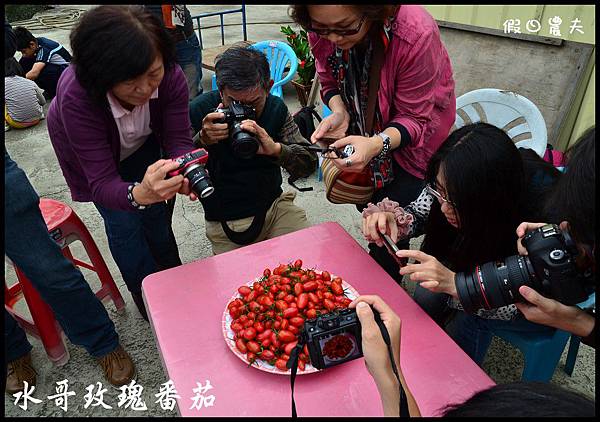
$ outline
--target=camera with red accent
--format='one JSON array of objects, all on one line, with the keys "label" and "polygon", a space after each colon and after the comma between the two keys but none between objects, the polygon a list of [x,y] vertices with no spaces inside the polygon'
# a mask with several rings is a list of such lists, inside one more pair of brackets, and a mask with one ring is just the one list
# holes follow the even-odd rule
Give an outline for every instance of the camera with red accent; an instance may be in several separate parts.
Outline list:
[{"label": "camera with red accent", "polygon": [[208,161],[209,154],[205,149],[200,148],[178,157],[173,160],[179,163],[179,167],[176,169],[168,173],[168,178],[181,174],[189,180],[191,190],[200,198],[206,198],[214,192],[214,188],[209,177],[208,172],[203,165]]}]

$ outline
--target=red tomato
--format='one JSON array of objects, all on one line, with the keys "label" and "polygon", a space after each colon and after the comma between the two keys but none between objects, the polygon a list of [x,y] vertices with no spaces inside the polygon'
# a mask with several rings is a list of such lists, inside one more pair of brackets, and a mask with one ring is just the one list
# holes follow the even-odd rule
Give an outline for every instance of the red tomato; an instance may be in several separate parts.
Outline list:
[{"label": "red tomato", "polygon": [[325,281],[327,281],[331,280],[331,277],[329,272],[327,271],[323,271],[321,275],[321,278]]},{"label": "red tomato", "polygon": [[320,290],[318,290],[316,294],[319,300],[322,300],[323,298],[323,292]]},{"label": "red tomato", "polygon": [[301,268],[302,266],[302,262],[303,264],[302,260],[298,259],[294,262],[293,267],[297,268]]},{"label": "red tomato", "polygon": [[251,340],[255,338],[257,333],[255,329],[252,327],[247,327],[243,334],[244,339]]},{"label": "red tomato", "polygon": [[296,327],[300,327],[304,325],[304,319],[301,317],[294,317],[289,319],[290,324]]},{"label": "red tomato", "polygon": [[271,338],[267,338],[265,339],[261,342],[261,346],[265,348],[268,348],[271,344],[272,343],[270,339]]},{"label": "red tomato", "polygon": [[264,298],[262,302],[262,305],[266,307],[270,307],[273,303],[273,300],[268,296],[264,297]]},{"label": "red tomato", "polygon": [[252,364],[256,359],[256,354],[251,352],[248,352],[247,356],[248,362]]},{"label": "red tomato", "polygon": [[243,323],[243,327],[246,328],[252,327],[254,323],[254,320],[253,320],[247,319],[249,320],[245,320],[247,321]]},{"label": "red tomato", "polygon": [[301,360],[299,360],[298,363],[298,369],[302,371],[306,370],[305,369],[305,362]]},{"label": "red tomato", "polygon": [[280,332],[279,330],[278,338],[281,342],[286,343],[292,342],[292,341],[296,340],[296,336],[292,333],[289,331],[285,330],[281,330]]},{"label": "red tomato", "polygon": [[294,286],[294,293],[297,297],[298,296],[304,291],[303,289],[303,285],[300,283],[296,283]]},{"label": "red tomato", "polygon": [[308,292],[309,301],[314,303],[316,304],[320,302],[319,296],[311,292],[309,294]]},{"label": "red tomato", "polygon": [[285,299],[287,296],[285,291],[281,291],[277,293],[276,300],[286,300],[284,301],[289,302]]},{"label": "red tomato", "polygon": [[239,322],[243,324],[244,323],[248,320],[248,317],[245,315],[241,315],[239,318]]},{"label": "red tomato", "polygon": [[282,311],[283,311],[288,308],[288,304],[284,301],[283,300],[279,300],[275,302],[275,306],[277,310]]},{"label": "red tomato", "polygon": [[236,344],[236,348],[242,353],[247,353],[247,348],[243,339],[237,339],[235,343]]},{"label": "red tomato", "polygon": [[315,308],[315,304],[314,303],[309,301],[308,305],[308,309],[312,309]]},{"label": "red tomato", "polygon": [[331,290],[334,295],[338,296],[343,294],[343,289],[341,285],[336,282],[332,282],[331,286]]},{"label": "red tomato", "polygon": [[308,296],[306,293],[302,293],[298,298],[297,303],[299,309],[303,309],[307,306],[308,302]]},{"label": "red tomato", "polygon": [[282,299],[287,303],[292,303],[296,299],[294,295],[288,294]]},{"label": "red tomato", "polygon": [[307,276],[306,274],[301,276],[300,281],[303,283],[305,283],[309,281],[309,279],[308,274]]},{"label": "red tomato", "polygon": [[256,318],[256,314],[253,312],[249,312],[248,311],[247,316],[249,320],[254,320]]},{"label": "red tomato", "polygon": [[323,304],[324,302],[325,307],[330,311],[334,309],[335,309],[335,303],[328,299],[324,299]]},{"label": "red tomato", "polygon": [[324,292],[323,295],[324,298],[327,299],[334,299],[334,295],[330,292]]},{"label": "red tomato", "polygon": [[297,340],[286,344],[284,347],[284,353],[288,355],[290,355],[295,346],[296,346],[298,342]]},{"label": "red tomato", "polygon": [[272,328],[273,324],[273,321],[270,320],[265,323],[265,327],[268,329]]},{"label": "red tomato", "polygon": [[308,276],[310,280],[314,280],[316,278],[316,274],[314,270],[309,270],[308,272]]},{"label": "red tomato", "polygon": [[243,296],[245,296],[251,293],[252,290],[247,286],[242,286],[238,288],[238,292]]},{"label": "red tomato", "polygon": [[287,319],[283,319],[281,322],[281,328],[282,330],[286,330],[288,328],[289,324],[289,320]]},{"label": "red tomato", "polygon": [[271,272],[269,268],[266,268],[263,272],[263,276],[265,277],[269,277],[271,274]]},{"label": "red tomato", "polygon": [[285,360],[281,359],[277,359],[275,363],[275,366],[279,369],[283,371],[287,371],[288,370],[286,365],[287,363]]},{"label": "red tomato", "polygon": [[305,314],[308,319],[311,319],[316,318],[316,310],[314,309],[308,309]]},{"label": "red tomato", "polygon": [[258,333],[262,333],[265,329],[264,324],[258,321],[254,323],[253,327],[257,332]]},{"label": "red tomato", "polygon": [[275,321],[273,325],[273,327],[275,330],[279,330],[280,326],[281,326],[281,322],[279,321]]},{"label": "red tomato", "polygon": [[260,355],[261,358],[266,361],[270,361],[274,359],[275,358],[275,354],[272,351],[268,350],[263,350],[261,354]]},{"label": "red tomato", "polygon": [[241,323],[237,322],[233,323],[232,322],[231,327],[232,331],[237,332],[243,329],[243,325]]},{"label": "red tomato", "polygon": [[318,285],[316,281],[308,281],[303,284],[303,290],[307,292],[310,292],[316,290],[318,287]]},{"label": "red tomato", "polygon": [[299,332],[299,328],[292,325],[289,325],[287,329],[294,334],[296,334],[296,336]]},{"label": "red tomato", "polygon": [[298,315],[298,308],[290,307],[283,311],[283,317],[286,318],[290,318],[294,317]]},{"label": "red tomato", "polygon": [[257,342],[253,341],[248,341],[246,344],[246,346],[249,352],[255,353],[259,353],[261,349],[259,344]]}]

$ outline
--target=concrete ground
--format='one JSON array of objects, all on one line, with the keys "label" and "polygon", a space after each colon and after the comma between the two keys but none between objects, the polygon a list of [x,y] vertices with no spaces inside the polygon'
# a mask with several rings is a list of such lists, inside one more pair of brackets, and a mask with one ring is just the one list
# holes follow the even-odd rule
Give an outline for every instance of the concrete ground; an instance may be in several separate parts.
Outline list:
[{"label": "concrete ground", "polygon": [[[95,361],[81,348],[66,341],[71,358],[63,367],[54,366],[48,359],[40,341],[29,336],[33,346],[32,357],[38,373],[38,383],[33,396],[44,401],[38,404],[29,403],[27,412],[14,404],[14,398],[5,395],[5,416],[175,416],[177,412],[162,410],[155,400],[161,384],[166,381],[159,355],[151,328],[141,317],[130,296],[109,251],[102,220],[92,203],[73,202],[51,145],[46,128],[46,122],[42,121],[38,126],[23,130],[12,130],[5,133],[5,145],[12,158],[26,173],[40,197],[52,198],[69,204],[86,224],[97,244],[127,304],[125,313],[117,313],[112,303],[107,305],[107,309],[116,326],[123,346],[131,355],[138,369],[137,382],[144,387],[143,397],[148,408],[145,412],[117,406],[120,391],[104,382],[101,370]],[[183,264],[211,256],[211,249],[204,233],[203,209],[199,203],[179,197],[174,211],[173,226]],[[325,200],[323,184],[313,175],[298,183],[315,188],[312,192],[298,193],[295,203],[306,209],[311,225],[333,220],[339,223],[362,245],[367,246],[360,232],[360,216],[352,205],[331,205]],[[570,378],[564,372],[566,349],[563,354],[551,382],[572,389],[593,399],[595,395],[595,349],[581,345],[573,374]],[[523,358],[520,352],[511,345],[495,337],[482,367],[496,383],[505,383],[519,380],[523,367]],[[248,39],[255,40],[274,39],[285,40],[278,27],[290,21],[286,12],[287,6],[270,6],[247,6]],[[105,402],[113,408],[104,410],[101,406],[84,408],[86,387],[99,381],[106,387]],[[68,411],[64,412],[46,397],[56,393],[56,382],[68,379],[70,390],[76,392],[76,396],[70,397]],[[68,38],[70,29],[45,28],[32,31],[37,36],[44,36],[62,43],[70,49]],[[205,48],[220,45],[220,32],[218,28],[205,28],[202,33]],[[284,89],[284,98],[290,110],[295,112],[299,107],[294,88],[289,83]],[[226,27],[226,43],[242,40],[241,25]],[[190,6],[192,15],[232,7],[215,5],[211,6]],[[5,278],[10,285],[16,279],[11,266],[5,265]],[[203,81],[204,89],[209,91],[212,72],[204,70]],[[93,288],[97,288],[98,280],[94,273],[83,270]],[[83,247],[77,241],[72,248],[76,256],[84,258]],[[55,13],[74,8],[86,9],[91,6],[70,6],[56,7]],[[225,17],[225,24],[242,21],[238,14]],[[203,26],[218,24],[218,18],[211,18]],[[416,239],[411,246],[418,247],[420,239]],[[19,309],[27,309],[22,300]],[[284,189],[294,190],[284,182]]]}]

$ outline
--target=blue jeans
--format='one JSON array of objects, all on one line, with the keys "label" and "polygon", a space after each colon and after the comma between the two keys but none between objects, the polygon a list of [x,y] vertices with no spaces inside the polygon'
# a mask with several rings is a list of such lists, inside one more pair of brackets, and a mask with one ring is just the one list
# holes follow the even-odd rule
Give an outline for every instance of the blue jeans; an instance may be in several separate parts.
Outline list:
[{"label": "blue jeans", "polygon": [[162,202],[151,205],[147,209],[130,212],[106,208],[94,202],[94,204],[103,218],[110,249],[113,257],[131,294],[141,294],[141,285],[144,278],[155,272],[181,265],[177,247],[174,243],[170,227],[170,221],[166,203]]},{"label": "blue jeans", "polygon": [[[112,352],[119,345],[119,338],[105,308],[92,291],[81,272],[68,260],[63,256],[61,249],[50,236],[39,207],[39,198],[25,174],[10,157],[5,149],[5,253],[24,273],[45,301],[51,308],[69,340],[73,343],[84,347],[91,356],[100,357]],[[5,309],[5,350],[6,362],[12,361],[28,353],[33,348],[27,340],[24,332]]]},{"label": "blue jeans", "polygon": [[556,329],[549,327],[533,323],[524,318],[523,314],[519,314],[515,319],[509,321],[501,320],[485,319],[477,316],[468,314],[462,311],[458,311],[455,317],[450,323],[447,328],[448,333],[459,346],[481,367],[493,336],[493,329],[499,329],[527,333],[552,334]]},{"label": "blue jeans", "polygon": [[198,38],[195,31],[190,37],[177,43],[176,44],[176,60],[184,72],[187,81],[189,92],[189,99],[190,101],[199,94],[202,94],[203,90],[201,83],[202,75],[202,53],[200,47]]}]

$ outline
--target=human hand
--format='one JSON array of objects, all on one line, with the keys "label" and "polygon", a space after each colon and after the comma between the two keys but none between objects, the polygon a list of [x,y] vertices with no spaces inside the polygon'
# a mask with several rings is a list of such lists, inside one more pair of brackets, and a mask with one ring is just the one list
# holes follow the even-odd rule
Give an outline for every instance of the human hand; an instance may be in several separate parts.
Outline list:
[{"label": "human hand", "polygon": [[362,225],[363,234],[366,240],[371,243],[375,243],[380,247],[384,246],[384,243],[379,233],[388,234],[394,243],[398,241],[398,228],[394,213],[390,212],[377,212],[363,218]]},{"label": "human hand", "polygon": [[519,238],[517,241],[518,254],[523,255],[527,255],[528,253],[526,249],[522,244],[522,239],[526,233],[534,230],[547,224],[548,223],[538,223],[522,222],[516,230],[517,235]]},{"label": "human hand", "polygon": [[350,117],[347,111],[336,111],[322,120],[315,129],[314,133],[312,135],[310,141],[314,144],[322,138],[328,138],[339,139],[345,137],[347,132],[350,120]]},{"label": "human hand", "polygon": [[378,311],[383,322],[389,334],[396,367],[400,370],[400,351],[401,321],[397,314],[377,295],[361,295],[349,304],[349,308],[356,308],[357,315],[361,324],[362,344],[362,348],[367,368],[379,388],[391,382],[397,386],[397,381],[393,373],[388,351],[379,327],[375,321],[373,313],[371,309],[368,305],[372,305],[374,309]]},{"label": "human hand", "polygon": [[178,168],[180,164],[175,161],[167,159],[161,159],[154,163],[148,167],[141,183],[135,186],[132,191],[133,198],[139,205],[148,205],[170,199],[180,190],[185,176],[180,174],[165,180],[167,173]]},{"label": "human hand", "polygon": [[421,286],[433,292],[440,292],[448,294],[458,299],[455,283],[455,273],[440,263],[436,258],[421,251],[415,250],[399,250],[396,255],[403,258],[413,258],[421,263],[417,264],[408,264],[400,269],[400,275],[410,274],[410,281],[420,282]]},{"label": "human hand", "polygon": [[245,120],[241,122],[240,127],[243,130],[251,133],[255,135],[259,141],[259,148],[256,154],[262,155],[278,157],[281,152],[282,147],[280,143],[276,143],[269,135],[266,131],[253,120]]},{"label": "human hand", "polygon": [[182,185],[178,193],[189,196],[190,201],[193,201],[198,199],[197,195],[191,190],[189,179],[185,177],[184,177]]},{"label": "human hand", "polygon": [[349,172],[361,172],[368,165],[372,158],[378,154],[383,146],[382,139],[379,137],[349,136],[338,140],[331,144],[331,146],[343,150],[346,145],[352,145],[354,148],[354,153],[350,156],[346,158],[335,158],[329,153],[328,158],[332,159],[334,165],[341,170]]},{"label": "human hand", "polygon": [[[224,113],[216,112],[212,112],[205,116],[202,122],[202,128],[200,132],[202,141],[204,145],[211,145],[223,140],[228,139],[229,135],[229,131],[227,123],[219,123],[225,117]],[[223,104],[221,102],[217,108],[223,108]]]},{"label": "human hand", "polygon": [[533,289],[527,286],[520,286],[519,292],[527,302],[519,302],[515,303],[516,306],[526,319],[532,322],[564,330],[579,336],[585,337],[590,334],[594,327],[595,322],[595,318],[579,308],[575,306],[567,306],[555,300],[544,297]]}]

